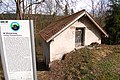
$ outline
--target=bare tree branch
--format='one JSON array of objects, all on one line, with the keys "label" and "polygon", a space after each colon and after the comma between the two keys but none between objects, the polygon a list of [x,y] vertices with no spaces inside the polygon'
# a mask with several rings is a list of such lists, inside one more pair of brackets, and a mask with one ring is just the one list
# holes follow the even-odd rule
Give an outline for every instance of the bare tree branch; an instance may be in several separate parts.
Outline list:
[{"label": "bare tree branch", "polygon": [[41,4],[43,2],[35,2],[37,3],[33,3],[29,5],[25,8],[25,10],[35,4]]},{"label": "bare tree branch", "polygon": [[55,1],[59,7],[60,8],[63,10],[63,9],[60,4],[58,0],[55,0]]}]

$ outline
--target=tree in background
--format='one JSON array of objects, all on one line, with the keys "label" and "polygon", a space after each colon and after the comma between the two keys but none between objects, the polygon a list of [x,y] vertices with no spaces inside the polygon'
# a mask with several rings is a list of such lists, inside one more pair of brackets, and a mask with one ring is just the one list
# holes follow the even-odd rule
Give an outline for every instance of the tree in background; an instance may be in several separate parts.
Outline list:
[{"label": "tree in background", "polygon": [[105,19],[106,15],[107,7],[108,2],[105,2],[105,0],[102,0],[98,2],[96,8],[95,7],[96,17],[95,18],[98,24],[102,27],[106,26],[105,25]]},{"label": "tree in background", "polygon": [[107,15],[106,19],[105,23],[106,21],[105,29],[109,35],[109,38],[104,40],[108,40],[105,42],[108,44],[120,44],[120,0],[109,0],[109,8],[106,13]]},{"label": "tree in background", "polygon": [[68,6],[66,4],[65,7],[64,15],[68,15],[69,14],[68,11]]}]

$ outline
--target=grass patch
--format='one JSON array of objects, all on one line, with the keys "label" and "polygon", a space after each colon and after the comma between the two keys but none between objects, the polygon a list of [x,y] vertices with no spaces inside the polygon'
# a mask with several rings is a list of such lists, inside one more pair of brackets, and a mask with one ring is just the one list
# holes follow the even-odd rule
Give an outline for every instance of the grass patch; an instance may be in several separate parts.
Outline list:
[{"label": "grass patch", "polygon": [[[61,61],[54,61],[52,64],[49,72],[46,72],[49,74],[43,74],[48,76],[50,77],[45,77],[41,79],[48,80],[50,78],[54,80],[59,80],[57,79],[61,78],[61,80],[120,80],[120,53],[119,55],[120,50],[120,46],[118,45],[109,46],[107,45],[102,45],[101,48],[97,49],[89,49],[86,47],[75,51],[70,53],[66,54],[65,59]],[[56,76],[58,77],[55,77]]]},{"label": "grass patch", "polygon": [[[38,76],[38,80],[50,80],[48,79],[55,80],[120,80],[120,45],[115,45],[111,46],[105,45],[103,46],[102,44],[101,48],[97,49],[88,49],[87,47],[74,51],[70,53],[66,54],[64,60],[53,61],[52,65],[51,63],[50,71],[40,72]],[[40,60],[41,60],[42,56],[40,49],[40,48],[38,45],[37,52],[37,64],[39,64]],[[38,68],[42,65],[37,65]],[[0,72],[1,76],[3,73],[4,72]]]}]

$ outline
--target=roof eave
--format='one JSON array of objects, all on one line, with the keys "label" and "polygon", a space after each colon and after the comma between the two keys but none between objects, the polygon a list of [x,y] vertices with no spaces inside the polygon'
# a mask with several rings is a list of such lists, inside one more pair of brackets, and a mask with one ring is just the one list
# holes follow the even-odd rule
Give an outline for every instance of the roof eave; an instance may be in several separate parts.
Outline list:
[{"label": "roof eave", "polygon": [[109,37],[109,35],[100,27],[90,15],[88,12],[84,11],[81,15],[76,18],[71,22],[68,24],[62,29],[58,32],[48,39],[45,41],[48,42],[52,40],[62,32],[76,21],[84,15],[86,14],[88,17],[97,27],[105,36],[105,37]]},{"label": "roof eave", "polygon": [[52,40],[63,31],[71,25],[80,18],[84,15],[85,15],[85,10],[81,15],[76,18],[66,26],[54,35],[45,41],[48,42]]},{"label": "roof eave", "polygon": [[105,37],[109,37],[109,35],[98,25],[88,13],[87,11],[86,14],[88,17],[98,28],[105,36]]}]

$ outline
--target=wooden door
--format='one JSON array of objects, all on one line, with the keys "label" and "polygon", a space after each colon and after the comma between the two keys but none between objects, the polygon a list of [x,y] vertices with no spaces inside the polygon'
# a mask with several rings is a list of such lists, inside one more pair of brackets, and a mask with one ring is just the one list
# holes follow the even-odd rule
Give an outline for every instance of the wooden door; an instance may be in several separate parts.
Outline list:
[{"label": "wooden door", "polygon": [[82,30],[80,29],[76,29],[75,36],[75,47],[77,47],[81,46],[82,42]]}]

